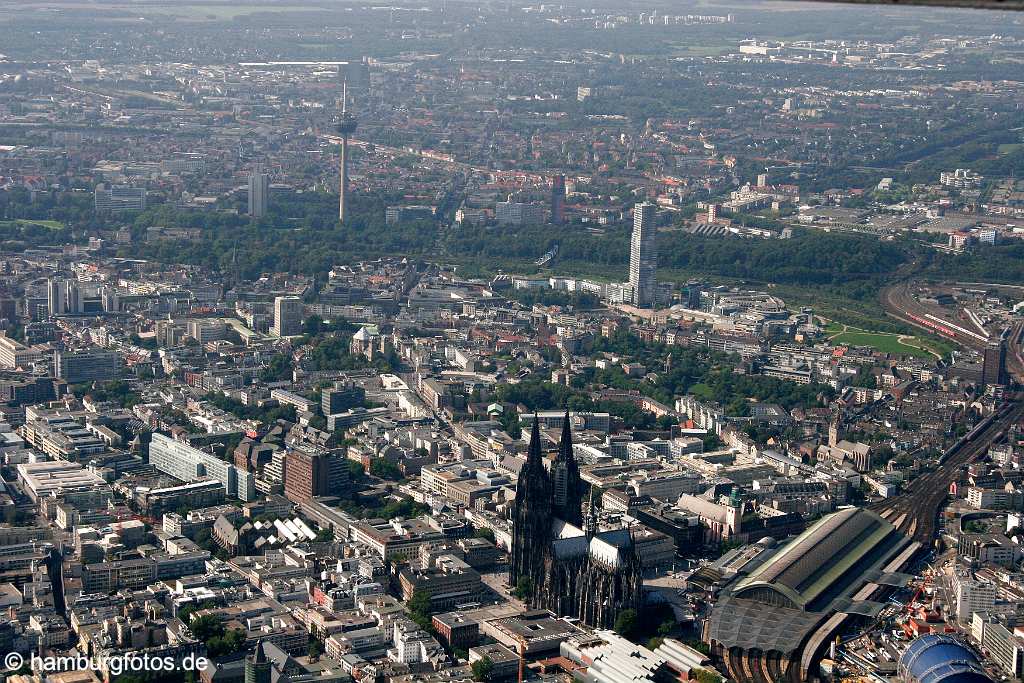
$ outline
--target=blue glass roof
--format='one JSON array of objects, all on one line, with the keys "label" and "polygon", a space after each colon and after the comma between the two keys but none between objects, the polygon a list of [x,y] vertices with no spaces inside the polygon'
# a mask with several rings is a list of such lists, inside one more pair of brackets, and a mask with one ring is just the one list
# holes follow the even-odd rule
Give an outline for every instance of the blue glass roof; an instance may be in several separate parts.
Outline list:
[{"label": "blue glass roof", "polygon": [[943,634],[928,634],[912,642],[902,656],[899,663],[899,671],[903,680],[916,683],[986,683],[991,680],[985,673],[976,654],[969,648],[953,637]]}]

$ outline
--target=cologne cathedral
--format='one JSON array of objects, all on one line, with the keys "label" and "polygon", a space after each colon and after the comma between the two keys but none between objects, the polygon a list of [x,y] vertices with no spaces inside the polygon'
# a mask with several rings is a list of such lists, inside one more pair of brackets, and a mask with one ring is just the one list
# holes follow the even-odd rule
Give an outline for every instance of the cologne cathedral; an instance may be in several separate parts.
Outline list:
[{"label": "cologne cathedral", "polygon": [[586,625],[597,628],[611,628],[619,612],[625,609],[639,610],[642,602],[642,569],[630,532],[625,529],[599,532],[592,499],[585,521],[582,514],[582,488],[578,466],[573,453],[570,418],[566,412],[558,452],[549,469],[544,466],[538,421],[535,416],[526,462],[519,474],[513,517],[513,534],[510,567],[510,586],[527,588],[526,602],[532,607],[547,609],[561,616],[575,617]]}]

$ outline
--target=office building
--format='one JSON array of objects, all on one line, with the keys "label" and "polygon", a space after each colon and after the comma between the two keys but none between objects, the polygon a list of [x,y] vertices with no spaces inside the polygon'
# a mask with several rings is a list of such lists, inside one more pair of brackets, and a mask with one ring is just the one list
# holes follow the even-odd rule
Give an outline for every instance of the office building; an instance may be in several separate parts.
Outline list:
[{"label": "office building", "polygon": [[994,583],[978,576],[967,567],[956,566],[950,578],[950,586],[955,602],[953,606],[957,617],[961,623],[971,623],[974,613],[985,613],[992,610],[998,596],[997,589]]},{"label": "office building", "polygon": [[433,615],[432,624],[440,640],[450,648],[467,649],[476,645],[479,641],[480,636],[479,629],[479,622],[458,612],[446,612]]},{"label": "office building", "polygon": [[200,450],[160,433],[153,433],[149,454],[150,464],[160,471],[170,475],[184,482],[192,482],[204,479],[214,479],[222,485],[227,495],[245,501],[253,500],[256,496],[254,475],[244,470],[240,470],[233,464],[218,458],[214,455]]},{"label": "office building", "polygon": [[656,206],[645,202],[634,207],[634,224],[631,242],[630,261],[630,283],[632,290],[632,302],[635,306],[643,308],[653,307],[656,303],[656,282],[655,278],[657,262],[656,229],[654,222]]},{"label": "office building", "polygon": [[536,225],[543,222],[542,208],[538,205],[519,202],[506,201],[495,203],[495,219],[500,224],[517,226],[526,225]]},{"label": "office building", "polygon": [[116,352],[95,348],[75,351],[55,351],[54,356],[54,370],[57,377],[71,384],[95,381],[104,381],[116,379],[120,375],[121,369],[121,356]]},{"label": "office building", "polygon": [[118,312],[120,308],[120,304],[119,297],[115,288],[108,286],[101,287],[100,295],[103,312],[108,313]]},{"label": "office building", "polygon": [[[1024,638],[1020,636],[1022,624],[1016,614],[976,614],[971,625],[972,634],[981,647],[981,651],[987,655],[988,660],[995,663],[1014,680],[1019,680],[1024,672]],[[935,661],[928,663],[934,667]],[[956,681],[968,679],[955,678]]]},{"label": "office building", "polygon": [[14,298],[6,297],[0,297],[0,320],[14,321],[17,316],[17,302]]},{"label": "office building", "polygon": [[302,326],[303,304],[299,297],[276,297],[274,303],[274,320],[272,330],[274,334],[280,337],[293,336],[301,333]]},{"label": "office building", "polygon": [[385,219],[387,225],[395,225],[400,223],[432,220],[434,217],[434,207],[430,206],[416,205],[409,206],[388,206],[385,210]]},{"label": "office building", "polygon": [[277,400],[279,404],[293,406],[300,413],[306,412],[313,413],[316,409],[316,401],[299,394],[280,388],[276,388],[271,391],[271,398]]},{"label": "office building", "polygon": [[31,364],[42,360],[43,355],[40,351],[26,346],[14,339],[0,334],[0,367],[7,369],[11,369],[24,368]]},{"label": "office building", "polygon": [[160,165],[162,170],[168,173],[175,174],[201,174],[206,172],[206,162],[202,155],[195,153],[184,153],[183,155],[173,158],[162,160]]},{"label": "office building", "polygon": [[554,224],[561,224],[564,220],[564,203],[566,191],[565,184],[565,175],[557,175],[553,177],[551,187],[551,222]]},{"label": "office building", "polygon": [[257,166],[250,175],[248,179],[247,212],[252,218],[261,218],[265,216],[267,210],[269,191],[269,176],[262,172],[262,168]]},{"label": "office building", "polygon": [[227,338],[227,325],[223,320],[217,319],[200,319],[189,321],[187,326],[188,336],[202,344],[212,341],[221,340]]},{"label": "office building", "polygon": [[139,188],[126,185],[113,185],[108,187],[102,183],[96,186],[94,194],[94,204],[96,213],[127,211],[142,211],[146,209],[147,203],[146,188]]},{"label": "office building", "polygon": [[457,604],[477,602],[483,590],[481,575],[464,561],[452,554],[438,556],[429,566],[415,568],[410,565],[401,569],[398,576],[403,600],[410,601],[417,592],[424,592],[430,596],[431,612],[453,608]]},{"label": "office building", "polygon": [[65,308],[64,312],[70,314],[78,314],[82,313],[84,309],[83,304],[82,293],[76,280],[70,279],[65,282],[65,287],[64,304]]},{"label": "office building", "polygon": [[[0,378],[0,403],[4,403],[14,406],[39,403],[56,399],[63,391],[63,384],[51,377],[22,376],[17,375],[9,378]],[[0,337],[0,344],[7,338]],[[0,353],[2,353],[2,346],[0,346]]]},{"label": "office building", "polygon": [[1008,382],[1008,377],[1006,363],[1006,346],[1003,341],[989,343],[986,347],[983,353],[983,368],[982,377],[983,383],[987,386],[1005,386]]},{"label": "office building", "polygon": [[702,284],[697,281],[690,281],[686,286],[683,292],[684,306],[691,310],[701,310],[701,306]]},{"label": "office building", "polygon": [[371,83],[369,64],[368,57],[362,57],[358,62],[346,62],[338,64],[338,80],[342,82],[346,88],[351,90],[358,94],[364,93],[369,90]]},{"label": "office building", "polygon": [[103,479],[79,463],[65,460],[55,460],[39,462],[18,464],[15,468],[18,480],[24,490],[34,502],[49,497],[57,497],[68,491],[93,489],[110,491]]},{"label": "office building", "polygon": [[[606,412],[570,411],[568,415],[572,428],[606,433],[610,431],[611,425],[611,414]],[[536,419],[543,430],[564,430],[566,413],[560,410],[551,410],[549,411],[539,411],[533,415],[525,414],[520,415],[520,424],[525,425],[530,424],[532,420]]]},{"label": "office building", "polygon": [[225,487],[216,479],[204,479],[193,482],[174,486],[156,488],[136,487],[134,498],[137,508],[141,514],[153,517],[158,517],[166,512],[181,509],[197,509],[222,504],[225,499]]},{"label": "office building", "polygon": [[361,407],[365,399],[365,390],[351,382],[335,382],[334,387],[324,389],[321,394],[321,410],[324,415],[331,415],[338,414],[356,407]]},{"label": "office building", "polygon": [[403,561],[418,557],[423,546],[429,546],[445,540],[444,534],[436,529],[423,519],[417,518],[406,519],[396,518],[389,521],[380,519],[358,521],[351,524],[349,530],[352,539],[356,542],[367,546],[382,559],[387,562]]},{"label": "office building", "polygon": [[285,463],[285,496],[290,500],[297,503],[308,502],[318,496],[339,496],[344,494],[348,487],[348,471],[344,452],[309,452],[295,449],[287,453]]},{"label": "office building", "polygon": [[62,315],[66,312],[66,285],[64,280],[60,278],[50,278],[47,282],[47,300],[48,310],[50,317],[54,317]]}]

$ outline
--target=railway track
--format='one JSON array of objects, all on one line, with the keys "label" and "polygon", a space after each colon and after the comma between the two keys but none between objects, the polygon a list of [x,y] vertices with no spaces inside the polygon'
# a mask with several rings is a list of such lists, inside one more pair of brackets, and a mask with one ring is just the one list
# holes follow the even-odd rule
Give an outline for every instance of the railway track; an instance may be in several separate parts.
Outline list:
[{"label": "railway track", "polygon": [[1021,343],[1024,335],[1024,322],[1017,322],[1011,327],[1007,342],[1007,371],[1019,382],[1024,381],[1024,350]]},{"label": "railway track", "polygon": [[937,468],[913,480],[907,492],[899,496],[874,503],[868,507],[892,522],[899,530],[925,546],[930,546],[935,536],[937,519],[948,497],[950,485],[958,478],[960,468],[974,461],[986,453],[989,447],[1002,438],[1009,427],[1024,417],[1024,403],[1018,400],[1009,403],[987,423],[946,452]]},{"label": "railway track", "polygon": [[[880,299],[883,307],[888,315],[916,328],[942,337],[954,343],[977,352],[983,351],[987,342],[962,330],[959,334],[954,330],[938,323],[936,314],[941,312],[924,306],[915,300],[910,290],[911,285],[908,280],[882,290]],[[931,320],[929,316],[936,319]]]},{"label": "railway track", "polygon": [[[882,290],[880,298],[882,305],[888,315],[918,329],[941,336],[949,341],[967,349],[980,353],[986,348],[987,342],[966,334],[957,334],[956,330],[942,330],[944,326],[936,323],[928,317],[941,312],[929,308],[919,303],[912,295],[910,281],[904,281]],[[1006,359],[1008,372],[1018,382],[1024,384],[1024,340],[1021,335],[1024,331],[1024,322],[1017,322],[1011,327],[1007,340],[1007,352]]]}]

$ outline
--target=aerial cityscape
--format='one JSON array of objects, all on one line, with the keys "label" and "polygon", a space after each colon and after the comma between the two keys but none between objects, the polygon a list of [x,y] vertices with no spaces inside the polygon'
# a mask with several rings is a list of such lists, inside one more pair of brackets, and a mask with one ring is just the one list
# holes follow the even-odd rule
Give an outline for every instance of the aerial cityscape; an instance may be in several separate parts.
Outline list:
[{"label": "aerial cityscape", "polygon": [[402,6],[322,0],[0,0],[0,680],[9,683],[675,683],[977,683],[1024,680],[1024,12],[759,0],[573,0],[535,5],[504,0],[419,0]]}]

